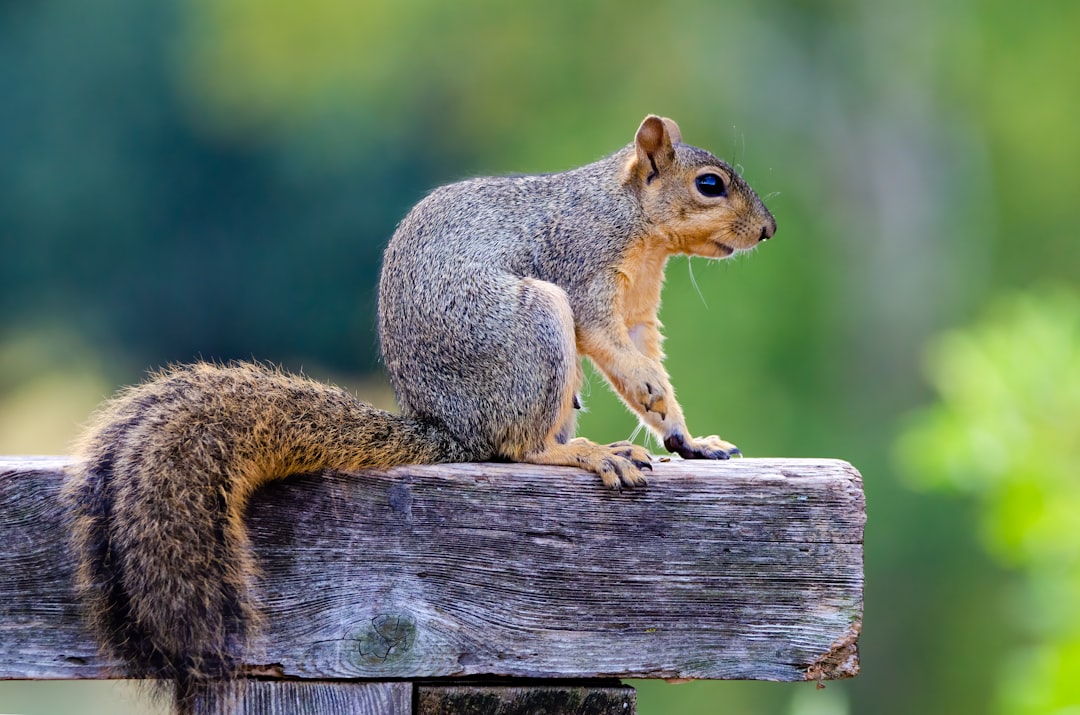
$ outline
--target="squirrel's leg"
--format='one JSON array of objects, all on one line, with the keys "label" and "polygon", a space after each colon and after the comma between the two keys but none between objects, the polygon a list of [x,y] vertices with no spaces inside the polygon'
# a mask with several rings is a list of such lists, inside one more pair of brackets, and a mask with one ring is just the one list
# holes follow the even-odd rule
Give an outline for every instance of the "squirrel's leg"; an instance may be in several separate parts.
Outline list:
[{"label": "squirrel's leg", "polygon": [[[516,318],[524,323],[514,332],[519,340],[536,339],[538,344],[519,344],[514,359],[521,366],[531,359],[537,362],[527,371],[531,374],[549,376],[542,385],[537,380],[518,386],[515,392],[528,402],[538,404],[557,404],[556,410],[534,423],[503,431],[505,435],[515,435],[501,443],[499,452],[516,461],[538,464],[580,467],[598,474],[605,485],[611,488],[640,486],[646,483],[641,469],[651,469],[651,459],[645,448],[625,442],[603,445],[581,438],[573,439],[576,411],[580,406],[578,392],[584,379],[577,350],[573,314],[564,290],[551,283],[524,278],[519,285],[521,313]],[[533,387],[549,392],[547,396],[525,394]]]},{"label": "squirrel's leg", "polygon": [[384,302],[383,309],[393,311],[395,326],[430,321],[442,329],[426,331],[416,328],[384,338],[384,356],[405,415],[423,422],[438,424],[455,439],[468,461],[498,459],[520,462],[582,467],[598,474],[608,486],[642,484],[641,467],[651,464],[646,450],[625,445],[603,446],[573,438],[576,395],[582,381],[573,313],[565,290],[550,282],[511,275],[495,267],[479,266],[469,274],[468,300],[458,304],[456,313],[413,314]]},{"label": "squirrel's leg", "polygon": [[520,455],[517,461],[537,464],[578,467],[596,473],[608,488],[617,489],[623,487],[631,488],[648,484],[641,470],[652,469],[651,457],[645,448],[625,441],[601,445],[584,438],[572,438],[577,417],[576,412],[580,407],[577,391],[583,381],[579,360],[577,362],[573,380],[563,387],[563,405],[554,427],[545,438],[541,447]]},{"label": "squirrel's leg", "polygon": [[579,343],[582,351],[594,361],[629,407],[636,412],[650,429],[661,438],[666,448],[685,458],[727,459],[733,454],[740,454],[738,447],[714,435],[701,438],[691,438],[681,408],[677,401],[668,375],[662,364],[660,346],[662,339],[654,322],[636,324],[631,331],[621,325],[612,325],[583,331]]}]

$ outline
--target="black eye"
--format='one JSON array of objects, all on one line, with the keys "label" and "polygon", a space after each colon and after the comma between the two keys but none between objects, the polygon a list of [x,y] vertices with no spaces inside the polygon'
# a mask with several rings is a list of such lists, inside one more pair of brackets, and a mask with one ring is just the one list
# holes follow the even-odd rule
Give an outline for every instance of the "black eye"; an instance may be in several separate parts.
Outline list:
[{"label": "black eye", "polygon": [[722,197],[727,195],[727,188],[723,180],[718,174],[708,173],[696,177],[696,185],[701,194],[710,197]]}]

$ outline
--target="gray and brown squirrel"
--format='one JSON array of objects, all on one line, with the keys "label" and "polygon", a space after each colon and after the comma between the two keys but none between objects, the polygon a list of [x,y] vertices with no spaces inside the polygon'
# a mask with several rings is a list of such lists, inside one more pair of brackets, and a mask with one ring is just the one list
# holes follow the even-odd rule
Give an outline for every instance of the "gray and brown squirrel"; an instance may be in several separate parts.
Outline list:
[{"label": "gray and brown squirrel", "polygon": [[174,679],[177,710],[188,710],[196,684],[237,675],[238,655],[261,621],[251,586],[257,573],[242,518],[247,499],[258,486],[293,474],[409,464],[498,460],[580,467],[596,473],[608,488],[643,486],[652,459],[644,448],[627,442],[602,445],[574,436],[584,356],[593,360],[631,410],[673,451],[685,458],[727,459],[737,449],[715,436],[691,438],[664,367],[658,313],[665,262],[675,253],[723,259],[773,236],[777,223],[755,193],[730,166],[706,151],[684,144],[675,121],[650,115],[641,124],[631,145],[590,165],[549,175],[473,179],[438,188],[410,211],[386,248],[379,287],[379,333],[383,357],[401,407],[400,416],[373,407],[337,388],[256,364],[196,364],[166,369],[104,404],[80,442],[64,493],[71,515],[78,588],[92,627],[107,652],[125,662],[131,676]]}]

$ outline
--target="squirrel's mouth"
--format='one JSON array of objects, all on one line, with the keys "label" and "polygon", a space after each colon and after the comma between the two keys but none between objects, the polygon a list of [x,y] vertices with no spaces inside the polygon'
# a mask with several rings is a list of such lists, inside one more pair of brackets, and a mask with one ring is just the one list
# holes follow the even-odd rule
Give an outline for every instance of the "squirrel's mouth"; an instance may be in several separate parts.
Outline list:
[{"label": "squirrel's mouth", "polygon": [[716,240],[712,240],[713,245],[718,249],[718,258],[725,258],[730,256],[735,253],[735,249],[728,245]]}]

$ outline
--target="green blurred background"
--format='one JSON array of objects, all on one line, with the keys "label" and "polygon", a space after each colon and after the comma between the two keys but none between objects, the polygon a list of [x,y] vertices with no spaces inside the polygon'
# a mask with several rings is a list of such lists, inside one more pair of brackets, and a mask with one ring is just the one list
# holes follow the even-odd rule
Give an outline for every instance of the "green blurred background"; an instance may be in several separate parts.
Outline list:
[{"label": "green blurred background", "polygon": [[[257,357],[342,383],[383,404],[393,401],[378,368],[373,291],[381,249],[405,211],[435,185],[477,174],[556,171],[586,163],[629,142],[642,116],[651,111],[678,119],[686,139],[739,165],[779,219],[779,235],[752,256],[723,263],[671,261],[663,311],[671,373],[693,430],[719,433],[752,455],[847,458],[863,471],[870,515],[866,536],[866,604],[860,677],[827,686],[762,683],[638,683],[640,712],[841,715],[848,713],[1080,713],[1080,251],[1076,171],[1080,164],[1080,3],[997,0],[564,2],[273,0],[0,1],[0,453],[60,453],[96,403],[114,389],[169,361]],[[142,712],[147,705],[107,684],[0,683],[0,711],[42,714]],[[628,437],[636,424],[593,374],[581,432],[602,441]]]}]

